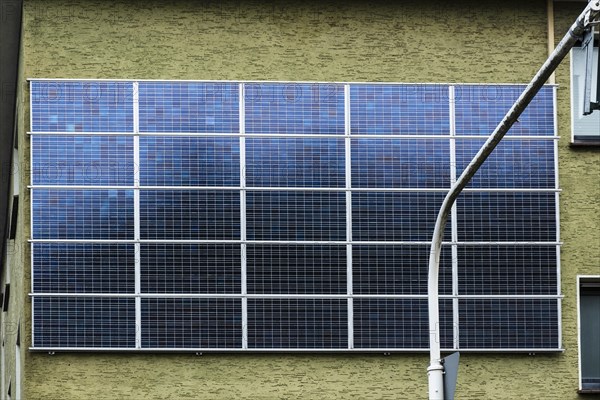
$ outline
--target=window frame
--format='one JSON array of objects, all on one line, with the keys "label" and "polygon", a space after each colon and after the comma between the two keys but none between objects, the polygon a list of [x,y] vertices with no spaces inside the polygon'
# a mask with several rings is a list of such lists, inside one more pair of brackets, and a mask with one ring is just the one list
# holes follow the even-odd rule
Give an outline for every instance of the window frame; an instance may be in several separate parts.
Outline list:
[{"label": "window frame", "polygon": [[[600,284],[600,275],[577,275],[577,329],[578,353],[578,394],[600,394],[600,389],[589,389],[583,388],[582,363],[582,338],[581,334],[582,328],[582,323],[581,319],[582,315],[581,308],[581,287],[584,282],[591,282]],[[600,297],[600,288],[597,293]]]},{"label": "window frame", "polygon": [[[570,85],[570,102],[571,136],[570,147],[600,147],[600,131],[595,139],[591,134],[591,138],[587,139],[576,138],[575,119],[575,106],[577,99],[575,99],[574,80],[575,62],[572,48],[570,52],[570,69],[569,73]],[[597,48],[600,54],[600,39],[596,38],[594,41],[594,47]],[[590,115],[600,115],[600,111],[594,111],[596,112]],[[600,93],[597,93],[597,100],[600,101]],[[581,48],[577,44],[574,48]],[[598,71],[599,78],[600,80],[600,71]]]}]

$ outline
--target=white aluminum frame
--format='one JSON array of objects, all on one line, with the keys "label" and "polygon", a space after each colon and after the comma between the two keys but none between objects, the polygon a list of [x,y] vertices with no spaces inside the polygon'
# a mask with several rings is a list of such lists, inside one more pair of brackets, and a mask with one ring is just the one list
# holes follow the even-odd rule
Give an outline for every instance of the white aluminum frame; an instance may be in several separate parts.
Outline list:
[{"label": "white aluminum frame", "polygon": [[[31,173],[29,189],[33,193],[39,189],[78,190],[132,190],[134,194],[134,238],[125,240],[43,239],[30,239],[29,243],[118,243],[133,244],[135,249],[135,289],[133,293],[35,293],[32,279],[30,296],[33,304],[36,297],[51,297],[134,298],[136,327],[135,348],[31,347],[34,351],[99,351],[184,352],[234,351],[269,352],[341,352],[350,350],[356,352],[425,352],[429,349],[369,348],[354,348],[354,332],[353,303],[355,298],[406,299],[427,299],[427,294],[380,295],[358,295],[353,293],[353,245],[430,245],[431,241],[354,241],[352,237],[352,192],[435,192],[446,193],[450,188],[352,188],[352,138],[379,139],[432,139],[449,141],[450,183],[456,181],[456,139],[484,140],[488,137],[480,135],[457,135],[455,119],[455,86],[478,86],[473,84],[438,84],[440,89],[447,86],[450,127],[448,135],[379,135],[351,134],[350,83],[304,82],[288,82],[293,83],[335,84],[343,87],[345,134],[247,134],[245,130],[245,84],[250,83],[274,84],[283,82],[263,81],[197,81],[127,80],[30,79],[30,81],[118,81],[133,82],[133,132],[28,132],[29,135],[71,136],[90,135],[117,135],[133,137],[134,167],[133,185],[118,186],[114,185],[34,185]],[[554,115],[554,131],[552,136],[507,136],[505,140],[554,140],[556,184],[554,188],[467,188],[465,192],[527,192],[556,193],[556,209],[557,237],[556,242],[460,242],[458,236],[457,213],[456,205],[452,208],[451,221],[451,241],[442,243],[450,247],[452,254],[452,294],[440,295],[441,299],[452,299],[453,309],[453,348],[444,351],[460,350],[470,352],[551,352],[562,351],[561,321],[560,266],[559,206],[558,200],[560,189],[558,183],[558,142],[556,116],[556,85],[550,85],[553,89]],[[160,82],[198,82],[237,83],[239,96],[239,133],[191,133],[139,132],[139,99],[138,82]],[[242,344],[240,348],[143,348],[141,330],[141,303],[143,298],[232,298],[241,300]],[[241,280],[241,293],[215,294],[181,293],[153,294],[141,292],[141,267],[140,250],[143,243],[198,244],[236,244],[240,246],[241,256],[240,264]],[[240,240],[180,240],[142,239],[140,235],[140,190],[199,190],[235,191],[240,193]],[[248,299],[347,299],[348,348],[316,349],[287,348],[257,349],[248,347]],[[201,137],[239,137],[240,155],[240,186],[142,186],[140,180],[140,136]],[[559,347],[554,348],[533,349],[529,348],[505,349],[460,349],[459,304],[460,299],[556,299],[558,304]],[[346,230],[345,240],[331,241],[248,240],[246,233],[246,195],[247,191],[284,191],[345,192]],[[346,294],[249,294],[247,290],[247,244],[337,245],[346,247]],[[529,245],[556,246],[558,291],[555,295],[460,295],[458,285],[458,245],[467,246],[481,246],[488,245],[511,246]],[[250,187],[246,185],[246,138],[272,138],[281,139],[294,138],[335,139],[344,140],[345,184],[334,188],[302,187]],[[33,113],[30,113],[30,126],[33,130]],[[33,151],[30,145],[30,158],[33,165]],[[30,90],[30,101],[32,105],[33,94]],[[33,228],[33,211],[30,222]],[[372,85],[374,83],[351,83]],[[33,262],[30,270],[33,277]],[[432,84],[411,84],[416,86]],[[521,86],[511,84],[505,86]],[[31,248],[33,260],[33,244]]]},{"label": "white aluminum frame", "polygon": [[577,275],[576,280],[576,291],[577,313],[577,337],[578,359],[578,390],[583,390],[582,379],[582,373],[581,356],[582,352],[581,343],[581,309],[580,298],[581,300],[580,290],[582,281],[587,280],[600,280],[600,275]]}]

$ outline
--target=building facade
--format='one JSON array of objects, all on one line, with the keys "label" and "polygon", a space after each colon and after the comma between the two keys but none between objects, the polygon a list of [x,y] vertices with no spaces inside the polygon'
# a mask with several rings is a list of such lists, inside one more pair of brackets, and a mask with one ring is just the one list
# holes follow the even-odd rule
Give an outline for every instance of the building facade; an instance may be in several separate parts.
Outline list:
[{"label": "building facade", "polygon": [[[32,351],[32,243],[30,175],[32,132],[30,79],[183,80],[321,82],[395,82],[443,84],[526,84],[545,60],[550,46],[559,40],[584,7],[586,2],[511,1],[502,3],[485,1],[376,3],[352,2],[272,2],[62,1],[24,1],[16,96],[15,143],[9,177],[7,233],[2,273],[3,301],[2,398],[50,399],[113,398],[237,398],[260,399],[316,398],[413,399],[426,397],[428,355],[422,352],[362,353],[254,353],[51,351]],[[560,195],[560,350],[545,352],[466,352],[461,355],[457,397],[467,399],[578,399],[588,395],[580,394],[582,365],[594,374],[598,364],[586,364],[586,334],[581,335],[579,313],[594,316],[600,273],[600,152],[594,147],[600,128],[593,120],[574,141],[573,131],[577,115],[572,115],[573,65],[566,59],[555,73]],[[586,296],[585,309],[580,309],[582,296]]]}]

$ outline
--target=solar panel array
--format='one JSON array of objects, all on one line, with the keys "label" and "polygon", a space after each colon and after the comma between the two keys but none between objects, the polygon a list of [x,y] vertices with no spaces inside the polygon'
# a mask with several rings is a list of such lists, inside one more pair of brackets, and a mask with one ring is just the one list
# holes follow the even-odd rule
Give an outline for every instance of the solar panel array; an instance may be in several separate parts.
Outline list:
[{"label": "solar panel array", "polygon": [[[437,212],[448,190],[524,87],[517,85],[464,85],[42,80],[31,81],[33,349],[60,350],[412,351],[427,350],[429,339],[427,313],[427,271],[430,241]],[[523,351],[560,350],[560,311],[558,205],[554,88],[548,85],[537,97],[457,201],[446,229],[440,264],[440,338],[443,349]]]}]

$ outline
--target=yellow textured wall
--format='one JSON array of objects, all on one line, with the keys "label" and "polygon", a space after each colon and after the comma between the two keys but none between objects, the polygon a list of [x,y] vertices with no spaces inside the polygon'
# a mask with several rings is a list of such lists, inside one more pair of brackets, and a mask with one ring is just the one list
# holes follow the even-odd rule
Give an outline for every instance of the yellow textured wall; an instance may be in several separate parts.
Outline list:
[{"label": "yellow textured wall", "polygon": [[[423,1],[383,2],[341,2],[199,1],[25,1],[24,24],[24,73],[26,77],[79,78],[247,79],[268,80],[522,83],[529,80],[546,57],[546,1],[467,1],[445,2]],[[26,352],[25,391],[27,399],[185,399],[425,399],[427,354],[370,355],[210,354],[49,354]],[[599,161],[598,152],[569,150],[568,64],[558,72],[561,182],[563,188],[561,210],[564,246],[562,255],[564,304],[563,313],[565,353],[529,355],[491,354],[462,354],[458,394],[460,399],[576,399],[577,363],[575,277],[578,272],[594,273],[599,266],[598,233],[600,210]],[[559,7],[557,30],[565,30],[580,4]],[[30,302],[24,291],[24,348],[30,344]],[[29,253],[23,252],[25,287],[29,285]],[[21,130],[22,162],[27,163],[28,140]],[[21,221],[29,221],[28,196],[23,196]],[[22,120],[28,121],[27,105]]]}]

